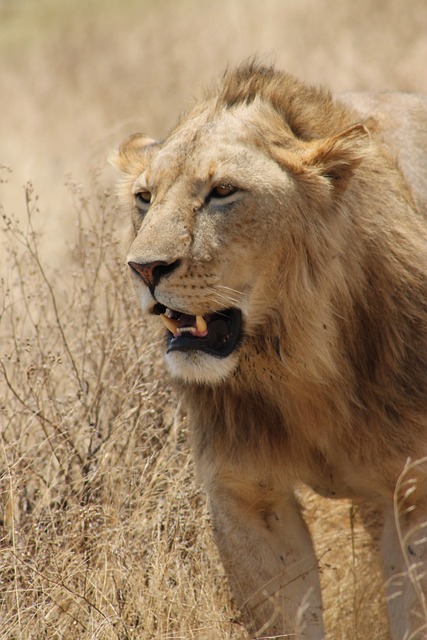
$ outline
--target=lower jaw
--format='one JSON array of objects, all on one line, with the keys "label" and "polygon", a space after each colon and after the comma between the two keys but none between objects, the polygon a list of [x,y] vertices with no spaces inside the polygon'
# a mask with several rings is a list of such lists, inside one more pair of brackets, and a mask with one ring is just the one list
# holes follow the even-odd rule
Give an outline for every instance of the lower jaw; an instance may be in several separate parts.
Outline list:
[{"label": "lower jaw", "polygon": [[201,351],[183,351],[173,350],[166,353],[165,359],[168,370],[172,377],[185,383],[202,385],[207,386],[217,386],[223,383],[233,375],[238,365],[239,357],[237,351],[233,351],[229,356],[221,358],[215,357]]}]

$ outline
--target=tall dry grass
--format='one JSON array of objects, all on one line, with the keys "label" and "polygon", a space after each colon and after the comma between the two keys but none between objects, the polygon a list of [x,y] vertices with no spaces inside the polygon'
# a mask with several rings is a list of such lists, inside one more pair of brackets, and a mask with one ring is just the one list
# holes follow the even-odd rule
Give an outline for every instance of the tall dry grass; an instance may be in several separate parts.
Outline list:
[{"label": "tall dry grass", "polygon": [[[117,213],[107,193],[89,201],[74,185],[71,194],[77,216],[76,237],[70,244],[71,257],[52,274],[41,259],[33,220],[41,214],[31,185],[25,187],[26,224],[24,229],[2,211],[8,251],[9,277],[2,282],[1,334],[1,474],[0,637],[5,638],[184,638],[239,637],[239,628],[233,631],[226,587],[208,531],[208,518],[203,500],[193,483],[191,464],[185,444],[186,431],[164,379],[162,365],[154,356],[158,340],[154,330],[135,311],[127,286],[114,225]],[[207,573],[213,575],[212,585],[206,579]]]}]

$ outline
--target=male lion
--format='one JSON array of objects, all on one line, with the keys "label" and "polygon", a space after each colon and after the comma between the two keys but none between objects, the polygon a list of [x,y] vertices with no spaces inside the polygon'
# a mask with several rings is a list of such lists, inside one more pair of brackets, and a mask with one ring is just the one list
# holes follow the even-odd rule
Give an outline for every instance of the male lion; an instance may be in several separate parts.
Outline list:
[{"label": "male lion", "polygon": [[[394,93],[348,95],[336,100],[326,91],[310,87],[288,75],[250,63],[226,74],[219,86],[183,117],[165,140],[157,142],[137,133],[121,145],[116,161],[124,174],[122,198],[133,219],[133,239],[127,259],[143,311],[158,315],[167,327],[166,363],[184,399],[189,416],[198,471],[209,496],[216,541],[238,603],[252,635],[318,639],[324,637],[319,579],[311,538],[294,495],[294,485],[302,480],[324,496],[361,498],[380,505],[384,511],[383,553],[393,639],[420,638],[426,633],[427,545],[424,528],[427,520],[427,399],[426,243],[427,235],[427,98]],[[395,488],[408,459],[421,461],[409,467],[405,481]]]}]

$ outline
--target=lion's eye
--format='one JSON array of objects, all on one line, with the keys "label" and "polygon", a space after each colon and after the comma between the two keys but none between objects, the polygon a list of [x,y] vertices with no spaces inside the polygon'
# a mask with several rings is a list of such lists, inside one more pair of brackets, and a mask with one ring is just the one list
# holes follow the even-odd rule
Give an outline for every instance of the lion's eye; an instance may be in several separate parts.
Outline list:
[{"label": "lion's eye", "polygon": [[151,202],[151,199],[152,195],[150,191],[146,190],[141,190],[135,194],[135,202],[138,209],[145,211],[149,206]]},{"label": "lion's eye", "polygon": [[228,183],[220,183],[212,189],[209,195],[210,198],[225,198],[234,194],[238,190],[234,186]]}]

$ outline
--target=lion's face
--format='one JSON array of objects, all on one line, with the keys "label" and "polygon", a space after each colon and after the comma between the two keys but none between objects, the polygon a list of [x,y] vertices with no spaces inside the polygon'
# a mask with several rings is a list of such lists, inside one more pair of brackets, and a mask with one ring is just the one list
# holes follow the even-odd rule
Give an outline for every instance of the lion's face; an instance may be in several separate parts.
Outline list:
[{"label": "lion's face", "polygon": [[256,109],[244,106],[214,115],[207,107],[180,124],[162,144],[135,135],[121,146],[118,164],[127,176],[125,187],[132,214],[134,238],[129,251],[128,260],[138,300],[145,312],[159,315],[167,329],[166,360],[170,373],[187,381],[216,384],[235,372],[249,337],[261,330],[284,284],[287,260],[294,254],[304,229],[325,222],[302,219],[310,191],[321,207],[330,200],[331,184],[317,171],[296,169],[301,163],[314,164],[308,158],[314,152],[305,148],[291,150],[294,141],[287,131],[281,136],[281,152],[287,156],[285,163],[276,146],[268,149],[265,140],[273,135],[258,124]]}]

